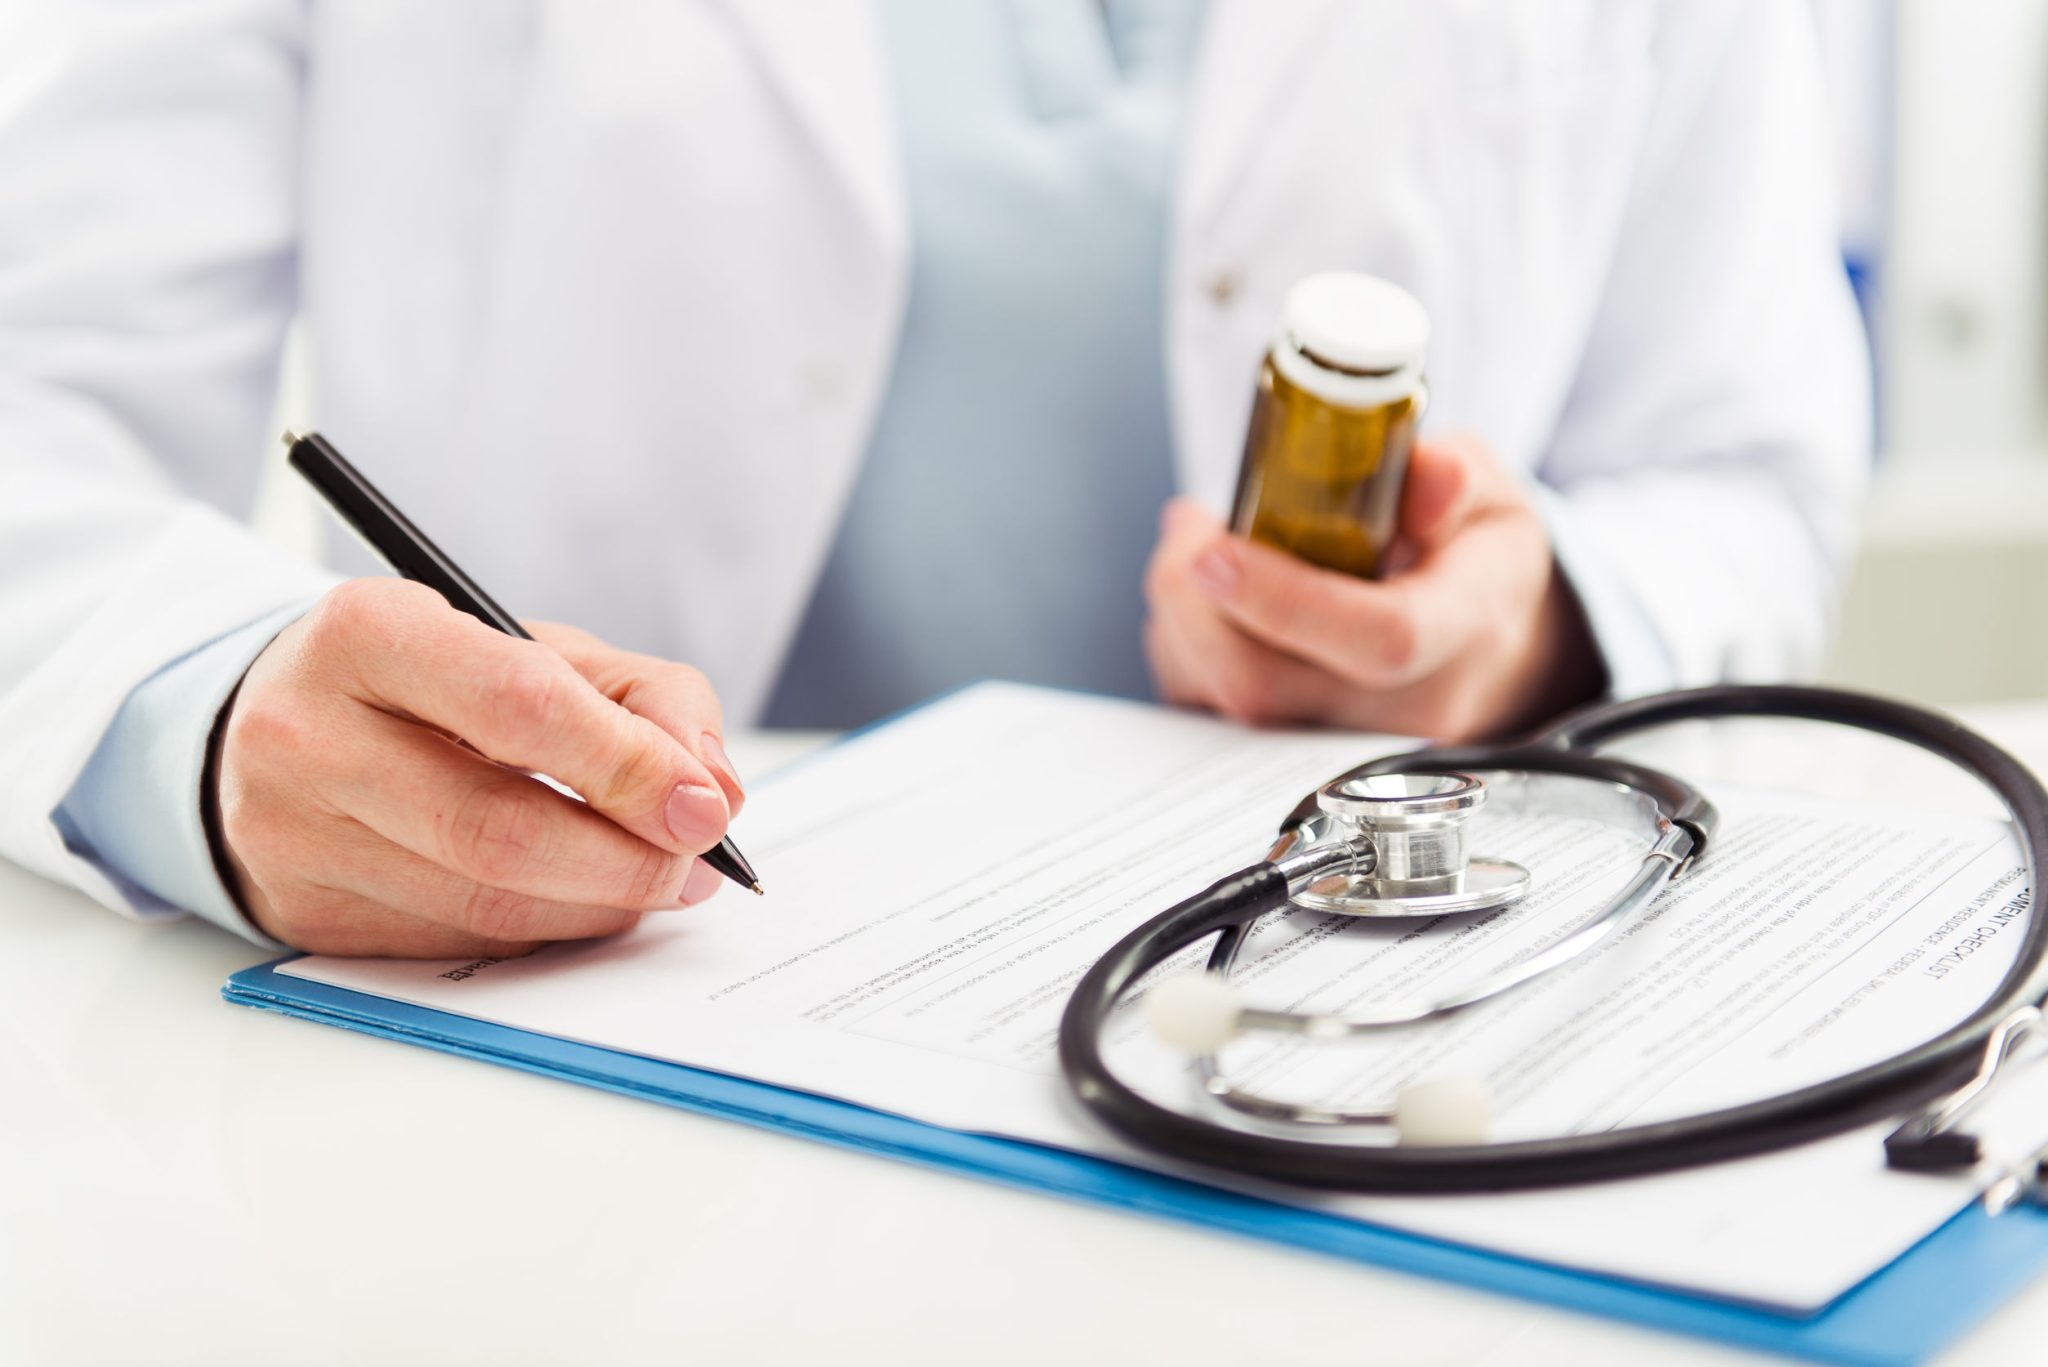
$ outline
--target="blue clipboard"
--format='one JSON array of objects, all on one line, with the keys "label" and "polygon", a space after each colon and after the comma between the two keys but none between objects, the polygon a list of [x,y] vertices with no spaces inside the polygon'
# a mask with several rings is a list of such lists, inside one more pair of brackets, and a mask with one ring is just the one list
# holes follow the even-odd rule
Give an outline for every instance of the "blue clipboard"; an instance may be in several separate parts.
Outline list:
[{"label": "blue clipboard", "polygon": [[1552,1266],[1221,1190],[1071,1151],[956,1131],[813,1094],[551,1037],[275,973],[288,958],[235,974],[222,991],[228,1001],[360,1031],[975,1177],[1199,1225],[1631,1322],[1822,1362],[1882,1367],[1925,1362],[2048,1267],[2048,1213],[2021,1206],[1993,1220],[1974,1203],[1888,1266],[1812,1316],[1803,1317]]}]

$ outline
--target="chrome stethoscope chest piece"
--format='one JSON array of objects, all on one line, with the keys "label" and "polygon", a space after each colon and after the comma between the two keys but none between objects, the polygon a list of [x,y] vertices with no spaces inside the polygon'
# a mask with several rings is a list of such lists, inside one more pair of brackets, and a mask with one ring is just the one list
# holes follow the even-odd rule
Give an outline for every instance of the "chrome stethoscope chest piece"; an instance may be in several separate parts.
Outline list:
[{"label": "chrome stethoscope chest piece", "polygon": [[1326,874],[1293,891],[1291,901],[1310,910],[1360,917],[1410,917],[1475,912],[1509,905],[1526,895],[1532,878],[1524,866],[1502,859],[1467,855],[1465,825],[1488,797],[1485,781],[1469,773],[1402,773],[1341,777],[1316,793],[1321,839],[1369,844],[1373,856],[1350,870]]}]

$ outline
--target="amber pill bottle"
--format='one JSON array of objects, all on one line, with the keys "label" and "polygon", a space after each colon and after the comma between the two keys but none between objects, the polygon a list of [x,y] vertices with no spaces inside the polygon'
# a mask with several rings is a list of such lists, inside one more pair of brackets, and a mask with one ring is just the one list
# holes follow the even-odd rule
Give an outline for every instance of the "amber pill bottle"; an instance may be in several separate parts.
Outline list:
[{"label": "amber pill bottle", "polygon": [[1378,576],[1397,522],[1401,490],[1416,428],[1428,400],[1421,366],[1428,338],[1428,317],[1414,296],[1392,283],[1360,273],[1332,272],[1304,277],[1286,295],[1278,333],[1261,367],[1232,514],[1232,530],[1324,567],[1363,577]]}]

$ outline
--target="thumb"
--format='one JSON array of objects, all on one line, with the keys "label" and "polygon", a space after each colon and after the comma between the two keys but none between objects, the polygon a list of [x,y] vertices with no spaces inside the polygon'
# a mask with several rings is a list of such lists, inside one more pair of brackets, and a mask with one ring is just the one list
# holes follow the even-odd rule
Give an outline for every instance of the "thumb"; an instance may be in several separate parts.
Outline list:
[{"label": "thumb", "polygon": [[1166,502],[1161,511],[1160,531],[1163,539],[1171,541],[1201,540],[1205,542],[1223,529],[1220,520],[1199,502],[1186,496],[1176,496]]},{"label": "thumb", "polygon": [[1476,481],[1470,451],[1456,442],[1418,442],[1412,453],[1402,495],[1400,530],[1421,551],[1433,550],[1451,538],[1469,515]]}]

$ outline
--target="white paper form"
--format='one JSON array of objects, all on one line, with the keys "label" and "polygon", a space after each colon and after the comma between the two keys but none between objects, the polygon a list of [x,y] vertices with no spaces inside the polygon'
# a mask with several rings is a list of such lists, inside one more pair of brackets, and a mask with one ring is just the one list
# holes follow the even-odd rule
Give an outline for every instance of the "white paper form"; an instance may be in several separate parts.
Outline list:
[{"label": "white paper form", "polygon": [[[1397,743],[1352,735],[1263,733],[1157,708],[1007,685],[981,685],[825,752],[759,789],[748,805],[745,842],[771,893],[651,918],[631,935],[482,964],[300,959],[283,972],[530,1030],[803,1089],[955,1128],[1008,1135],[1167,1168],[1092,1126],[1066,1095],[1053,1063],[1053,1032],[1072,983],[1117,936],[1264,850],[1280,817],[1315,784]],[[2000,823],[1716,789],[1724,823],[1708,858],[1614,941],[1575,966],[1445,1025],[1361,1044],[1308,1046],[1289,1038],[1244,1040],[1225,1055],[1234,1077],[1284,1095],[1364,1102],[1411,1076],[1477,1071],[1494,1087],[1497,1135],[1592,1130],[1775,1092],[1897,1051],[1966,1016],[2011,961],[2026,910],[2017,849]],[[1544,1192],[1417,1198],[1328,1196],[1253,1185],[1262,1194],[1544,1261],[1793,1308],[1821,1305],[1897,1256],[1969,1199],[1967,1181],[1886,1173],[1877,1130],[1694,1172]],[[1505,912],[1391,926],[1292,912],[1265,922],[1241,955],[1239,977],[1257,1002],[1333,1008],[1436,991],[1562,933],[1629,875],[1642,844],[1579,819],[1480,815],[1470,847],[1527,863],[1539,892]],[[1129,1010],[1111,1024],[1112,1061],[1136,1086],[1185,1105],[1185,1067],[1148,1041]],[[2022,1074],[2000,1107],[2048,1115],[2048,1087]]]}]

